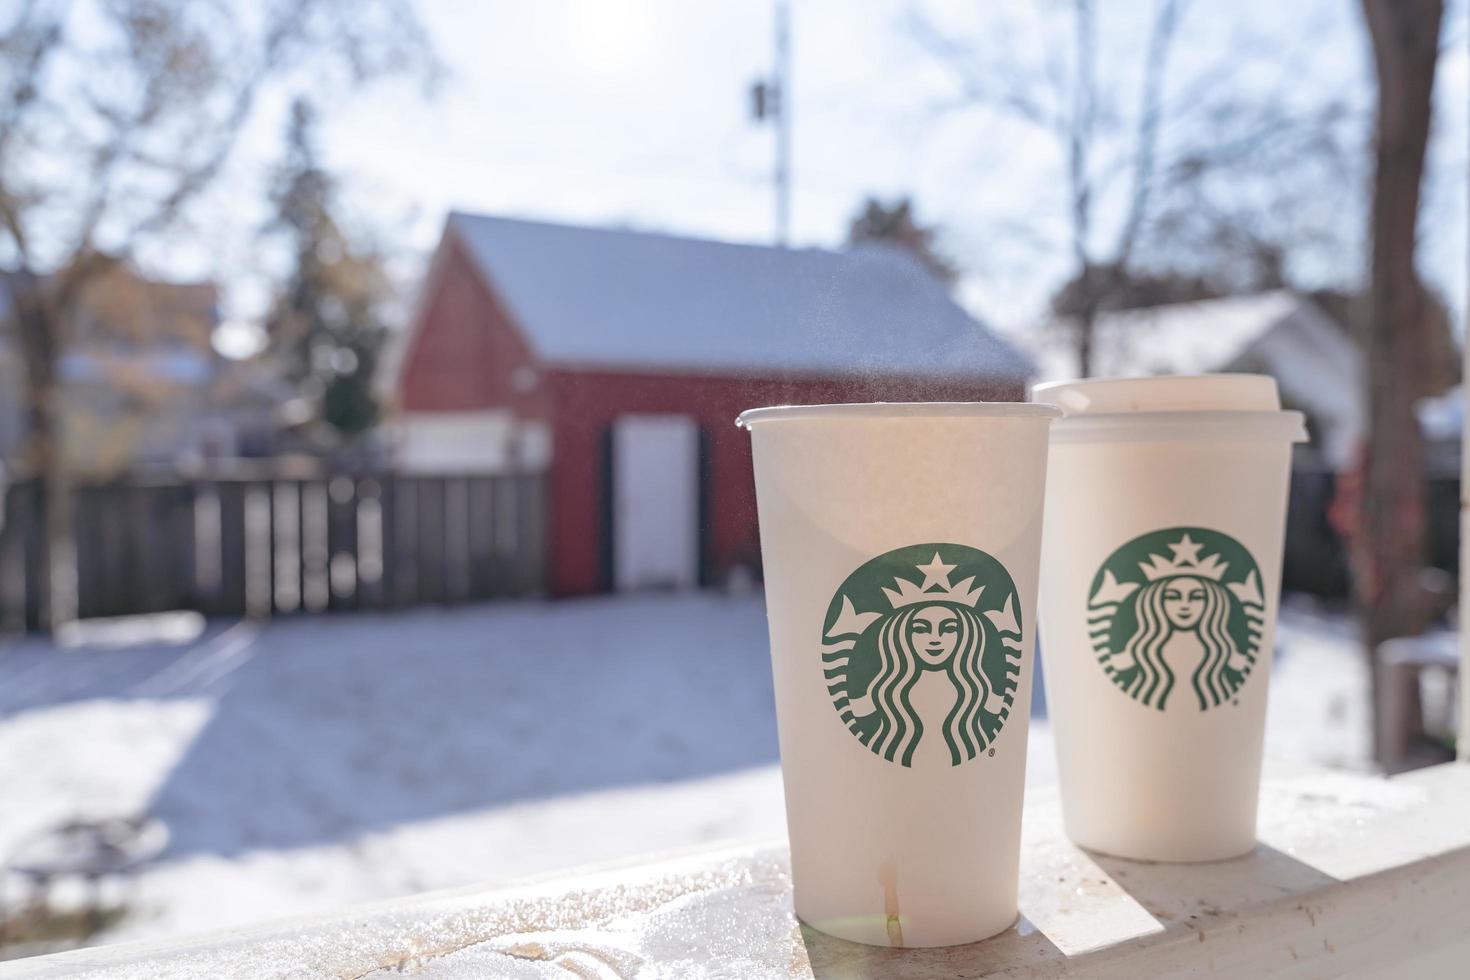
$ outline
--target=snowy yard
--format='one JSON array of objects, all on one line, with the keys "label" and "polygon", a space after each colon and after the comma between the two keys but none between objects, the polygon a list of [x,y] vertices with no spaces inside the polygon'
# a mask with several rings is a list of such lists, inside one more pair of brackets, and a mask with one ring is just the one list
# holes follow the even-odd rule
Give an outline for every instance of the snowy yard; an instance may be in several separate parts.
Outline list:
[{"label": "snowy yard", "polygon": [[[29,836],[70,819],[152,814],[170,828],[169,849],[138,876],[126,917],[105,939],[150,937],[311,912],[429,889],[512,879],[572,866],[727,839],[777,836],[784,832],[763,609],[758,598],[692,595],[499,605],[453,610],[195,626],[179,616],[134,636],[117,627],[86,627],[61,650],[34,639],[0,645],[0,862]],[[1367,766],[1366,677],[1347,622],[1290,603],[1279,630],[1267,748],[1275,756],[1355,769]],[[1029,780],[1050,779],[1052,747],[1044,720],[1038,719],[1031,744]]]}]

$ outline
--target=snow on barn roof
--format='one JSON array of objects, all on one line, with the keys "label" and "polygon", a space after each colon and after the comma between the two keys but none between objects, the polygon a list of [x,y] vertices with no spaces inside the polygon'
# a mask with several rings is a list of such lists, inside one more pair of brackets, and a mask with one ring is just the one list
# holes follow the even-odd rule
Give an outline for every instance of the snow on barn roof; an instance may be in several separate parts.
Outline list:
[{"label": "snow on barn roof", "polygon": [[961,309],[940,282],[907,252],[891,246],[864,246],[841,252],[744,245],[636,231],[573,226],[455,213],[448,219],[543,361],[568,365],[825,375],[880,374],[892,376],[1026,378],[1035,370],[1029,360]]},{"label": "snow on barn roof", "polygon": [[[1101,314],[1095,324],[1093,374],[1101,376],[1141,376],[1167,373],[1196,374],[1222,370],[1259,338],[1287,317],[1301,313],[1306,304],[1314,315],[1323,316],[1305,301],[1289,291],[1279,290],[1257,294],[1166,305]],[[1076,343],[1070,319],[1059,319],[1029,328],[1025,334],[1010,337],[1027,347],[1038,363],[1040,381],[1073,379],[1077,374]]]}]

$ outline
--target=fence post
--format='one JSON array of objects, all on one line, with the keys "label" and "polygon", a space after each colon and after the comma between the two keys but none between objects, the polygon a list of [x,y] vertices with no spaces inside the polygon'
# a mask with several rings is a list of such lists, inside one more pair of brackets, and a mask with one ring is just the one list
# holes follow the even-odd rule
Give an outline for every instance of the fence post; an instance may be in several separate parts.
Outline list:
[{"label": "fence post", "polygon": [[1460,545],[1458,623],[1459,629],[1460,729],[1457,741],[1457,750],[1460,760],[1470,763],[1470,372],[1470,331],[1462,342],[1462,389],[1460,508]]},{"label": "fence post", "polygon": [[[1460,657],[1459,669],[1460,685],[1460,728],[1457,744],[1458,757],[1463,761],[1470,762],[1470,621],[1470,602],[1470,564],[1466,564],[1470,549],[1467,532],[1470,528],[1470,519],[1466,518],[1470,479],[1470,373],[1470,328],[1462,333],[1462,362],[1461,391],[1462,403],[1461,436],[1460,525],[1459,597],[1458,614]],[[1466,262],[1470,267],[1470,241],[1467,241]],[[1467,303],[1462,319],[1470,316],[1470,302]],[[1470,170],[1466,170],[1467,191],[1470,191]],[[1467,301],[1470,301],[1470,279],[1467,279]],[[1470,211],[1470,195],[1467,195],[1467,211]]]},{"label": "fence post", "polygon": [[31,515],[28,507],[31,481],[0,482],[0,630],[24,631],[28,626],[27,608],[30,600],[27,568],[29,563],[27,541]]}]

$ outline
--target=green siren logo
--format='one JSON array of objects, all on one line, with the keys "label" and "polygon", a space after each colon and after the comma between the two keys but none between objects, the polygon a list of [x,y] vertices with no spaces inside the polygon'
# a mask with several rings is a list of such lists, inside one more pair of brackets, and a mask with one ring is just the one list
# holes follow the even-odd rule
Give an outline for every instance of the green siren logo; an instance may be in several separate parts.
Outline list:
[{"label": "green siren logo", "polygon": [[899,548],[866,562],[848,577],[834,597],[826,615],[821,653],[828,689],[841,720],[870,751],[887,760],[911,767],[916,749],[937,729],[942,734],[950,764],[956,766],[984,752],[1007,720],[1019,681],[1022,629],[1015,586],[1003,564],[984,552],[957,544],[932,543]]},{"label": "green siren logo", "polygon": [[1118,687],[1141,704],[1165,711],[1178,683],[1187,678],[1199,711],[1207,710],[1233,698],[1256,664],[1266,610],[1260,574],[1252,555],[1236,540],[1220,532],[1194,527],[1175,527],[1138,536],[1113,552],[1096,575],[1090,590],[1087,617],[1089,634],[1103,670]]}]

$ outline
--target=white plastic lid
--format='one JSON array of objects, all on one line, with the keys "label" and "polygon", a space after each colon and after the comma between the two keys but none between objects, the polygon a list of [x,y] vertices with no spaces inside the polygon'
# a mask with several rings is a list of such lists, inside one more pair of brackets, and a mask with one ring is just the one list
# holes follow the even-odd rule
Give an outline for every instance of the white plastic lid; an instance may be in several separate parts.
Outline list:
[{"label": "white plastic lid", "polygon": [[1267,375],[1241,374],[1209,374],[1205,375],[1173,375],[1146,377],[1090,379],[1037,385],[1032,392],[1033,401],[1059,407],[1067,417],[1084,414],[1111,414],[1131,412],[1202,411],[1279,411],[1281,407],[1275,379]]},{"label": "white plastic lid", "polygon": [[1210,374],[1096,379],[1047,383],[1033,388],[1032,400],[1057,407],[1065,416],[1053,429],[1053,441],[1080,439],[1223,439],[1307,441],[1303,413],[1281,410],[1276,380],[1268,375],[1237,374]]}]

